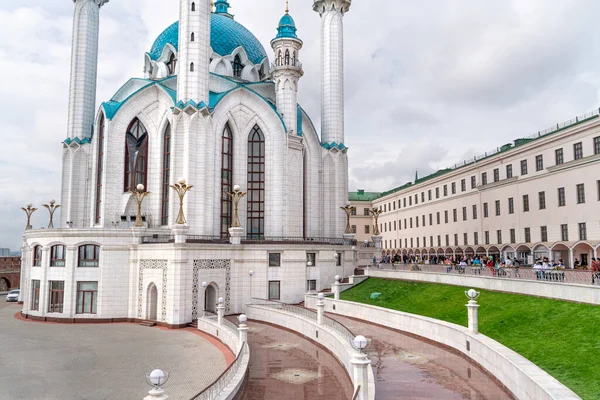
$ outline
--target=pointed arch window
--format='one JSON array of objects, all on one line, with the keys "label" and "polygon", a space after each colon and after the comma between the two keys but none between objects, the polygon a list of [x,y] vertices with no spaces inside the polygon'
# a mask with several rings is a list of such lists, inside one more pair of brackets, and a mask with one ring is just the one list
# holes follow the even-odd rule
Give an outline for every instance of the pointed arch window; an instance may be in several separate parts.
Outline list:
[{"label": "pointed arch window", "polygon": [[265,140],[262,132],[258,125],[255,125],[249,135],[248,144],[247,192],[247,234],[248,238],[264,238],[265,193]]},{"label": "pointed arch window", "polygon": [[282,54],[281,50],[279,50],[278,55],[278,60],[277,65],[280,66],[282,65]]},{"label": "pointed arch window", "polygon": [[190,72],[194,72],[194,63],[191,63],[190,66]]},{"label": "pointed arch window", "polygon": [[228,237],[228,230],[232,222],[232,202],[231,197],[227,193],[232,193],[233,167],[233,138],[229,124],[227,123],[224,128],[222,134],[222,156],[221,179],[221,237]]},{"label": "pointed arch window", "polygon": [[285,65],[289,65],[290,63],[290,54],[288,49],[286,49],[285,54]]},{"label": "pointed arch window", "polygon": [[169,71],[169,75],[174,75],[176,71],[176,66],[177,60],[175,56],[175,54],[171,54],[171,55],[167,63],[166,64],[167,66]]},{"label": "pointed arch window", "polygon": [[195,40],[195,35],[193,31],[191,34],[191,41],[194,42]]},{"label": "pointed arch window", "polygon": [[238,55],[237,54],[234,58],[233,67],[233,76],[239,78],[240,78],[242,74],[243,67],[240,56]]},{"label": "pointed arch window", "polygon": [[191,7],[191,11],[194,11],[192,12],[196,11],[196,7],[195,2],[192,2]]},{"label": "pointed arch window", "polygon": [[161,209],[161,225],[168,225],[169,209],[169,184],[170,178],[171,144],[171,126],[168,121],[164,134],[163,141],[163,154],[162,177]]},{"label": "pointed arch window", "polygon": [[296,66],[296,60],[297,56],[296,51],[293,51],[292,58],[292,65],[295,66]]},{"label": "pointed arch window", "polygon": [[104,114],[101,114],[100,119],[98,126],[97,139],[98,142],[97,153],[96,186],[95,201],[95,224],[99,224],[101,220],[101,200],[102,190],[103,168],[104,135],[105,125],[105,121]]},{"label": "pointed arch window", "polygon": [[125,163],[124,186],[124,191],[127,192],[134,190],[138,184],[142,184],[147,188],[148,146],[148,134],[146,128],[136,117],[130,124],[126,134],[125,147]]}]

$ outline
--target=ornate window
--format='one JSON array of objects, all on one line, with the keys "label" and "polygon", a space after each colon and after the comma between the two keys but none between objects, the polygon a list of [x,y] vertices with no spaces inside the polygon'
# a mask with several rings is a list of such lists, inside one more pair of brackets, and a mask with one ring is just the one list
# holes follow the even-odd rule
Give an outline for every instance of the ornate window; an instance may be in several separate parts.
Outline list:
[{"label": "ornate window", "polygon": [[101,114],[97,137],[98,139],[97,161],[96,182],[96,187],[95,218],[95,223],[98,224],[100,223],[101,215],[101,200],[102,188],[103,166],[103,157],[104,137],[105,121],[104,114]]},{"label": "ornate window", "polygon": [[168,122],[164,133],[163,144],[163,155],[162,178],[161,210],[161,225],[168,225],[169,207],[169,197],[170,165],[171,139],[171,126]]},{"label": "ornate window", "polygon": [[228,237],[228,230],[232,222],[232,199],[227,193],[232,192],[233,166],[233,138],[229,124],[226,124],[223,130],[222,137],[222,155],[221,178],[221,237]]},{"label": "ornate window", "polygon": [[53,267],[64,267],[65,265],[65,257],[66,249],[64,245],[56,245],[51,247],[51,255],[50,266]]},{"label": "ornate window", "polygon": [[247,236],[250,238],[257,238],[264,237],[264,222],[265,200],[265,140],[262,131],[256,124],[249,135],[248,144],[248,157],[247,180],[248,195],[247,208]]},{"label": "ornate window", "polygon": [[100,247],[96,245],[90,244],[86,244],[88,245],[83,245],[79,246],[78,253],[78,267],[98,267],[99,263]]},{"label": "ornate window", "polygon": [[148,151],[148,135],[147,131],[141,122],[136,117],[130,124],[126,134],[125,155],[124,193],[134,190],[138,184],[142,184],[147,188],[147,173]]},{"label": "ornate window", "polygon": [[34,247],[33,254],[33,264],[31,264],[35,267],[37,267],[41,266],[42,256],[42,247],[39,245],[38,245]]},{"label": "ornate window", "polygon": [[177,60],[175,56],[175,54],[171,54],[170,58],[169,56],[169,60],[166,64],[168,68],[169,72],[169,75],[174,75],[176,71],[176,66]]},{"label": "ornate window", "polygon": [[241,78],[243,67],[241,60],[239,56],[240,55],[236,55],[233,62],[233,76],[239,78]]},{"label": "ornate window", "polygon": [[286,49],[285,54],[285,65],[290,65],[290,54],[288,49]]}]

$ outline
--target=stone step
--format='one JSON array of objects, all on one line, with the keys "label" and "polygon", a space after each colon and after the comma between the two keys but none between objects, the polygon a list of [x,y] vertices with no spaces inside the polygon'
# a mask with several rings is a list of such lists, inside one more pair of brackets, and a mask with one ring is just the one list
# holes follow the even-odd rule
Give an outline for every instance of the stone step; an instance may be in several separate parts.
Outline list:
[{"label": "stone step", "polygon": [[151,327],[156,326],[156,322],[155,321],[145,320],[140,322],[139,323],[140,326]]}]

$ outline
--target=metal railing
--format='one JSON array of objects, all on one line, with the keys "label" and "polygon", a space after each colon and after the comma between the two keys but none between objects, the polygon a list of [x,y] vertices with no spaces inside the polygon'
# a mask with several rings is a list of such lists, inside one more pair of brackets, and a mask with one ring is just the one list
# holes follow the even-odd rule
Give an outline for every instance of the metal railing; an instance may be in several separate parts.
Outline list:
[{"label": "metal railing", "polygon": [[353,395],[352,400],[358,400],[361,388],[361,385],[358,385],[355,390]]},{"label": "metal railing", "polygon": [[356,240],[349,240],[347,241],[342,238],[312,237],[247,237],[241,240],[243,244],[261,244],[265,243],[274,244],[278,243],[293,244],[317,244],[336,245],[340,246],[347,245],[356,245]]},{"label": "metal railing", "polygon": [[229,242],[229,238],[227,237],[222,237],[218,235],[188,235],[186,239],[186,243],[219,243],[228,244]]},{"label": "metal railing", "polygon": [[151,236],[146,236],[142,237],[142,239],[141,243],[144,244],[168,243],[174,243],[175,239],[174,235],[161,235],[155,234]]},{"label": "metal railing", "polygon": [[244,357],[249,353],[248,343],[244,342],[241,347],[234,362],[208,387],[198,394],[190,399],[193,400],[214,400],[221,394],[232,381],[233,379],[238,373],[243,364]]},{"label": "metal railing", "polygon": [[391,270],[440,273],[447,274],[460,274],[492,277],[501,279],[504,278],[574,284],[589,285],[599,286],[600,273],[587,270],[553,269],[535,269],[531,267],[498,267],[476,266],[472,265],[468,266],[460,266],[420,264],[379,264],[377,268]]}]

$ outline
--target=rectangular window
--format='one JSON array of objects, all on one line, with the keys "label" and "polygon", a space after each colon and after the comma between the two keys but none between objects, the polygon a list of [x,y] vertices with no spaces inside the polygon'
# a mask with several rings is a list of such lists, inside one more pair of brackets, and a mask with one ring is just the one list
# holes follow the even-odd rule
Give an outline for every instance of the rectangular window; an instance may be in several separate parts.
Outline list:
[{"label": "rectangular window", "polygon": [[563,149],[561,148],[555,150],[555,161],[556,165],[559,165],[564,163],[564,158]]},{"label": "rectangular window", "polygon": [[306,291],[309,292],[314,292],[317,290],[316,287],[316,280],[307,280]]},{"label": "rectangular window", "polygon": [[337,252],[335,258],[336,256],[336,266],[342,266],[343,258],[342,253]]},{"label": "rectangular window", "polygon": [[561,227],[561,239],[562,241],[566,241],[570,240],[567,238],[569,237],[568,232],[568,225],[566,224],[562,224]]},{"label": "rectangular window", "polygon": [[490,243],[489,231],[485,231],[484,234],[484,238],[486,246],[487,245],[491,244]]},{"label": "rectangular window", "polygon": [[436,196],[436,198],[437,200],[440,196],[440,191],[438,186],[435,190]]},{"label": "rectangular window", "polygon": [[461,191],[464,192],[466,191],[466,179],[462,179],[461,182]]},{"label": "rectangular window", "polygon": [[64,281],[49,281],[49,290],[48,313],[63,313],[64,286]]},{"label": "rectangular window", "polygon": [[579,142],[574,144],[574,159],[577,160],[583,158],[583,149],[582,142]]},{"label": "rectangular window", "polygon": [[396,231],[397,229],[397,223],[395,220],[393,223],[393,230]]},{"label": "rectangular window", "polygon": [[500,179],[499,169],[497,168],[493,170],[493,176],[494,182],[498,182]]},{"label": "rectangular window", "polygon": [[430,188],[428,191],[428,200],[431,201],[432,199],[432,191]]},{"label": "rectangular window", "polygon": [[453,209],[453,222],[457,222],[457,209]]},{"label": "rectangular window", "polygon": [[33,311],[39,311],[40,301],[40,280],[32,280],[32,289],[31,310]]},{"label": "rectangular window", "polygon": [[456,194],[456,184],[457,183],[453,182],[451,184],[451,192],[452,194]]},{"label": "rectangular window", "polygon": [[357,211],[355,207],[352,207],[351,210],[351,214],[352,216],[356,216],[357,215]]},{"label": "rectangular window", "polygon": [[585,191],[584,184],[577,184],[576,189],[577,187],[577,202],[578,204],[582,204],[585,203]]},{"label": "rectangular window", "polygon": [[594,143],[594,154],[600,154],[600,136],[598,137],[596,137],[593,139]]},{"label": "rectangular window", "polygon": [[402,208],[401,207],[401,199],[398,199],[398,203],[397,201],[398,205],[398,209]]},{"label": "rectangular window", "polygon": [[415,201],[415,205],[418,204],[418,196],[416,193],[414,196]]},{"label": "rectangular window", "polygon": [[[438,225],[441,223],[440,218],[440,212],[437,212],[436,215],[436,221]],[[600,180],[599,182],[599,191],[600,189]]]},{"label": "rectangular window", "polygon": [[370,225],[365,225],[364,228],[364,232],[365,234],[369,234],[370,232]]},{"label": "rectangular window", "polygon": [[417,247],[420,247],[420,239],[418,236],[416,239],[416,243]]},{"label": "rectangular window", "polygon": [[411,230],[413,227],[413,221],[412,216],[409,220]]},{"label": "rectangular window", "polygon": [[281,265],[281,254],[279,253],[270,253],[268,254],[269,260],[269,267],[280,267]]},{"label": "rectangular window", "polygon": [[472,176],[471,179],[471,189],[475,189],[476,187],[476,176]]},{"label": "rectangular window", "polygon": [[413,240],[415,239],[411,238],[410,241],[410,245],[412,248],[414,244]]},{"label": "rectangular window", "polygon": [[484,218],[487,218],[489,215],[489,211],[488,204],[487,202],[483,204],[484,216]]},{"label": "rectangular window", "polygon": [[363,215],[366,216],[370,216],[370,213],[369,208],[364,208],[363,211]]},{"label": "rectangular window", "polygon": [[85,245],[79,246],[78,254],[78,267],[99,267],[99,257],[100,247],[96,245]]},{"label": "rectangular window", "polygon": [[487,185],[487,172],[483,172],[481,175],[481,184],[483,185]]},{"label": "rectangular window", "polygon": [[429,224],[430,226],[433,225],[433,215],[431,212],[429,215]]},{"label": "rectangular window", "polygon": [[406,204],[406,198],[403,198],[403,206],[405,209],[407,205]]},{"label": "rectangular window", "polygon": [[351,225],[351,229],[353,234],[356,234],[357,229],[355,228],[357,228],[356,225]]},{"label": "rectangular window", "polygon": [[500,204],[500,200],[496,200],[495,203],[495,214],[496,216],[500,216],[501,214]]},{"label": "rectangular window", "polygon": [[474,232],[474,245],[478,245],[479,244],[478,241],[478,232]]},{"label": "rectangular window", "polygon": [[447,233],[445,236],[445,246],[449,246],[450,244],[449,240],[449,236]]},{"label": "rectangular window", "polygon": [[543,170],[543,157],[542,155],[538,155],[537,157],[536,155],[536,171],[540,171]]},{"label": "rectangular window", "polygon": [[76,314],[97,314],[97,300],[98,282],[77,282],[77,295]]},{"label": "rectangular window", "polygon": [[66,249],[64,245],[56,245],[51,247],[51,257],[50,266],[53,267],[64,267],[65,265],[65,257]]},{"label": "rectangular window", "polygon": [[529,196],[527,195],[523,195],[523,211],[525,212],[529,212],[530,207],[529,206]]},{"label": "rectangular window", "polygon": [[415,220],[416,228],[420,227],[419,226],[419,217],[417,217],[419,216],[415,217]]},{"label": "rectangular window", "polygon": [[597,196],[599,202],[600,200],[600,180],[598,180],[597,183]]},{"label": "rectangular window", "polygon": [[525,242],[527,243],[531,243],[531,232],[529,227],[525,227],[527,228],[524,228]]},{"label": "rectangular window", "polygon": [[465,246],[468,245],[468,235],[469,234],[465,233],[463,235],[463,241]]},{"label": "rectangular window", "polygon": [[497,244],[501,244],[503,243],[502,240],[502,232],[501,230],[497,230]]},{"label": "rectangular window", "polygon": [[422,217],[422,226],[426,226],[426,218],[424,214]]},{"label": "rectangular window", "polygon": [[440,247],[441,245],[441,235],[437,235],[437,246]]},{"label": "rectangular window", "polygon": [[280,281],[269,281],[269,291],[268,296],[269,296],[268,300],[280,300]]},{"label": "rectangular window", "polygon": [[543,242],[547,242],[548,240],[547,230],[547,226],[541,226],[540,229],[541,237],[541,241]]},{"label": "rectangular window", "polygon": [[410,196],[408,197],[409,201],[409,206],[412,206],[412,196]]},{"label": "rectangular window", "polygon": [[383,204],[383,212],[387,212],[387,204]]},{"label": "rectangular window", "polygon": [[467,207],[463,207],[462,210],[462,217],[463,221],[466,221],[467,219]]},{"label": "rectangular window", "polygon": [[446,224],[447,224],[449,220],[448,215],[448,210],[445,210],[444,213],[444,219]]},{"label": "rectangular window", "polygon": [[513,199],[512,197],[508,199],[508,202],[509,214],[514,214],[514,197]]},{"label": "rectangular window", "polygon": [[513,173],[512,164],[508,164],[507,166],[506,164],[506,173],[507,179],[509,179],[513,177]]},{"label": "rectangular window", "polygon": [[543,192],[539,192],[539,209],[542,210],[546,208],[545,195],[545,191],[541,191]]},{"label": "rectangular window", "polygon": [[472,208],[473,219],[476,220],[478,218],[477,211],[477,205],[473,205]]},{"label": "rectangular window", "polygon": [[558,188],[558,206],[561,207],[565,206],[566,204],[565,188],[564,187],[562,188]]},{"label": "rectangular window", "polygon": [[527,162],[527,160],[523,160],[520,162],[521,168],[521,175],[527,175],[528,171]]},{"label": "rectangular window", "polygon": [[447,185],[444,185],[443,188],[443,193],[444,197],[448,196],[448,189]]},{"label": "rectangular window", "polygon": [[587,234],[586,223],[580,223],[578,224],[579,230],[579,240],[587,240]]},{"label": "rectangular window", "polygon": [[454,234],[454,245],[457,246],[459,245],[458,238],[458,234]]},{"label": "rectangular window", "polygon": [[38,245],[34,247],[33,254],[33,267],[39,267],[41,266],[42,256],[42,247],[39,245]]},{"label": "rectangular window", "polygon": [[422,192],[421,195],[421,202],[425,202],[425,192]]},{"label": "rectangular window", "polygon": [[510,242],[511,244],[515,244],[516,242],[516,234],[515,229],[510,229]]}]

